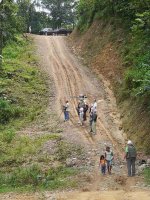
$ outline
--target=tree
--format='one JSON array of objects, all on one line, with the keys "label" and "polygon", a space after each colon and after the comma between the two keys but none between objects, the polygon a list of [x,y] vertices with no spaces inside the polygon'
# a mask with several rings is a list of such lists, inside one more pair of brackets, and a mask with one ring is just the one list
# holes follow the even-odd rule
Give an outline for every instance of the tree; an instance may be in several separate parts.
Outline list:
[{"label": "tree", "polygon": [[31,24],[33,14],[36,12],[35,9],[35,3],[37,2],[30,0],[17,0],[18,10],[18,11],[17,15],[21,17],[22,19],[23,28],[24,32],[28,32],[29,31],[29,27]]},{"label": "tree", "polygon": [[[0,55],[2,55],[2,50],[5,45],[7,41],[14,37],[14,35],[17,31],[18,24],[17,23],[17,15],[16,17],[17,11],[17,6],[14,2],[13,0],[2,0],[0,4]],[[0,65],[2,66],[2,61],[0,61]]]},{"label": "tree", "polygon": [[61,24],[66,24],[74,23],[75,11],[76,1],[74,0],[42,0],[42,2],[46,9],[48,9],[50,12],[50,16],[52,20],[53,28],[59,28],[63,25]]}]

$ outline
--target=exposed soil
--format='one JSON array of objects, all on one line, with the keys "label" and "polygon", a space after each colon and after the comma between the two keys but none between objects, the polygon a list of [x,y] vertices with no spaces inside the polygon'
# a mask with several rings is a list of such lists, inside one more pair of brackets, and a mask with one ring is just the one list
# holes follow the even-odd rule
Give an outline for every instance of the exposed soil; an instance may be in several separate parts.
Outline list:
[{"label": "exposed soil", "polygon": [[[41,67],[52,79],[55,86],[54,89],[55,102],[53,102],[53,111],[55,111],[60,118],[60,123],[63,130],[63,135],[67,141],[83,145],[89,155],[89,159],[92,159],[93,167],[91,172],[90,170],[91,179],[86,182],[86,178],[83,182],[83,187],[81,187],[80,191],[57,193],[53,194],[50,192],[46,192],[42,194],[36,194],[32,196],[10,195],[6,197],[0,195],[0,199],[58,199],[79,200],[77,199],[86,200],[108,199],[122,200],[143,199],[148,200],[150,197],[150,192],[146,191],[142,191],[143,189],[137,186],[138,182],[142,180],[138,178],[126,179],[126,174],[125,165],[123,161],[123,152],[125,141],[125,133],[123,133],[120,115],[117,109],[115,97],[109,87],[109,82],[106,81],[102,75],[100,80],[97,79],[94,74],[75,57],[68,46],[65,37],[59,36],[55,37],[35,36],[35,40],[38,49],[38,53],[40,57]],[[95,98],[98,100],[98,109],[97,134],[92,136],[89,132],[88,120],[82,128],[78,123],[78,116],[76,110],[78,99],[73,97],[75,97],[82,93],[87,95],[88,99],[87,98],[88,103],[92,103]],[[104,153],[106,145],[110,145],[114,152],[115,156],[115,163],[112,175],[102,176],[99,171],[99,155]],[[68,122],[63,122],[63,115],[61,115],[62,106],[66,100],[69,100],[70,106],[70,112],[71,120]],[[47,125],[51,126],[51,121],[49,120]],[[52,112],[49,108],[47,112]]]}]

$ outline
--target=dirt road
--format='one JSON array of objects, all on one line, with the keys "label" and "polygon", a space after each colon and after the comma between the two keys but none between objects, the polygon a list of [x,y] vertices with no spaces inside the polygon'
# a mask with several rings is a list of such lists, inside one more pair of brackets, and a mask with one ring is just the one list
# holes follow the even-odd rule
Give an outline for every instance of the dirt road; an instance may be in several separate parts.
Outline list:
[{"label": "dirt road", "polygon": [[[65,100],[69,100],[70,105],[71,121],[64,124],[64,131],[68,140],[73,136],[77,143],[84,143],[88,147],[95,149],[99,152],[103,152],[107,143],[114,149],[116,160],[121,160],[124,146],[125,135],[122,130],[121,127],[120,115],[117,109],[116,102],[113,92],[109,88],[109,82],[104,79],[102,75],[100,75],[100,80],[98,80],[92,72],[87,67],[82,65],[77,58],[73,54],[71,50],[67,45],[67,41],[65,37],[57,36],[59,37],[54,37],[36,36],[35,38],[36,44],[37,42],[38,51],[42,59],[42,65],[47,74],[52,77],[54,81],[55,89],[55,103],[54,108],[57,113],[61,113],[61,108],[65,101]],[[123,192],[122,189],[131,190],[131,187],[135,187],[136,180],[126,180],[124,184],[119,188],[119,192],[111,192],[103,193],[101,197],[97,190],[102,190],[103,186],[99,183],[103,180],[105,181],[99,174],[99,170],[97,166],[98,157],[95,153],[94,157],[95,161],[94,180],[90,188],[87,189],[92,192],[84,193],[84,192],[61,195],[57,199],[94,199],[112,199],[136,199],[140,199],[143,197],[148,200],[150,193],[131,193],[131,194]],[[89,129],[87,122],[84,127],[80,127],[77,122],[78,122],[78,118],[76,108],[78,101],[74,96],[78,96],[80,94],[86,94],[88,98],[87,100],[89,104],[93,102],[94,99],[97,99],[98,104],[97,113],[98,111],[97,134],[95,135],[89,135]],[[123,170],[119,170],[119,164],[114,170],[114,175],[110,178],[106,179],[106,184],[109,185],[108,183],[115,183],[118,175],[123,175]],[[63,117],[62,115],[61,121],[63,121]]]},{"label": "dirt road", "polygon": [[[74,141],[74,143],[81,144],[87,148],[87,152],[92,154],[94,162],[92,183],[91,181],[86,188],[82,187],[80,191],[57,193],[54,194],[48,191],[43,194],[41,198],[41,194],[27,195],[15,195],[15,194],[0,196],[1,199],[7,199],[12,200],[19,199],[27,200],[25,199],[44,199],[48,200],[52,199],[63,200],[114,200],[140,200],[143,198],[146,200],[150,200],[150,192],[142,189],[137,186],[139,179],[137,178],[127,179],[124,166],[121,169],[122,161],[122,155],[125,142],[125,135],[123,132],[119,113],[117,109],[115,97],[109,87],[109,82],[104,79],[102,75],[99,75],[100,80],[92,73],[90,69],[80,63],[83,63],[73,54],[71,48],[68,47],[66,37],[59,36],[55,37],[38,36],[34,36],[34,39],[37,46],[40,64],[42,68],[50,78],[53,81],[55,101],[52,106],[53,111],[57,113],[58,117],[61,114],[62,106],[66,100],[69,100],[71,119],[69,122],[63,122],[63,115],[61,115],[60,121],[63,125],[63,136],[70,142]],[[89,132],[89,126],[87,121],[82,128],[78,123],[78,116],[76,110],[78,99],[73,97],[77,96],[82,93],[87,95],[87,103],[92,103],[94,99],[97,99],[98,105],[97,110],[98,116],[97,127],[97,131],[96,135],[91,135]],[[106,145],[110,145],[115,154],[115,164],[113,168],[113,175],[104,177],[100,174],[98,165],[99,159],[99,155],[103,153],[105,150]],[[48,125],[52,122],[49,120]]]},{"label": "dirt road", "polygon": [[63,104],[64,104],[65,100],[69,100],[70,104],[71,112],[71,123],[77,123],[78,119],[76,108],[78,101],[74,96],[78,96],[80,94],[86,94],[88,98],[88,103],[92,103],[96,98],[98,102],[98,114],[99,118],[97,128],[97,135],[93,138],[91,137],[86,129],[82,129],[82,139],[89,143],[95,143],[95,141],[102,141],[107,140],[115,145],[121,144],[122,145],[124,141],[122,130],[119,129],[121,125],[120,118],[119,114],[117,110],[115,99],[112,92],[110,90],[107,85],[108,84],[101,76],[102,82],[98,81],[90,71],[90,70],[80,64],[76,58],[72,54],[70,50],[66,45],[65,37],[39,37],[35,37],[39,47],[39,52],[43,58],[43,66],[45,67],[45,71],[51,76],[52,76],[54,81],[56,90],[55,91],[56,99],[55,108],[59,113]]}]

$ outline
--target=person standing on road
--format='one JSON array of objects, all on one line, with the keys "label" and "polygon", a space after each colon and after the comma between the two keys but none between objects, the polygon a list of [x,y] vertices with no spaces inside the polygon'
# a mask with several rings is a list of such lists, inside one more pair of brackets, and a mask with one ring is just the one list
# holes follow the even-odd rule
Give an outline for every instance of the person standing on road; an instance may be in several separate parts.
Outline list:
[{"label": "person standing on road", "polygon": [[111,174],[112,166],[112,162],[114,158],[113,155],[113,153],[109,146],[107,146],[106,149],[105,153],[105,157],[107,164],[107,169],[109,174]]},{"label": "person standing on road", "polygon": [[124,158],[126,159],[127,163],[128,176],[131,177],[131,176],[135,176],[135,163],[137,155],[136,149],[131,140],[128,140],[127,145],[125,151],[125,156]]},{"label": "person standing on road", "polygon": [[86,101],[84,101],[85,105],[84,106],[84,113],[83,120],[86,121],[87,119],[86,113],[87,113],[89,107]]},{"label": "person standing on road", "polygon": [[106,161],[104,155],[101,155],[100,157],[100,161],[99,165],[101,170],[101,172],[104,176],[106,173]]},{"label": "person standing on road", "polygon": [[[94,112],[90,111],[89,121],[90,129],[90,133],[92,133],[93,132],[92,127],[93,117],[93,113]],[[90,109],[91,109],[91,108],[90,107]]]},{"label": "person standing on road", "polygon": [[64,116],[64,121],[68,121],[69,119],[69,101],[67,100],[65,105],[63,106]]},{"label": "person standing on road", "polygon": [[93,106],[93,104],[91,104],[89,109],[89,113],[92,113],[94,109]]},{"label": "person standing on road", "polygon": [[29,28],[29,34],[31,34],[32,30],[30,25]]},{"label": "person standing on road", "polygon": [[84,115],[84,108],[82,106],[79,110],[79,115],[81,127],[83,125],[84,117],[83,119]]},{"label": "person standing on road", "polygon": [[97,110],[95,108],[92,115],[92,131],[95,135],[96,133],[96,129],[97,115]]},{"label": "person standing on road", "polygon": [[94,110],[97,110],[97,102],[95,98],[93,105]]}]

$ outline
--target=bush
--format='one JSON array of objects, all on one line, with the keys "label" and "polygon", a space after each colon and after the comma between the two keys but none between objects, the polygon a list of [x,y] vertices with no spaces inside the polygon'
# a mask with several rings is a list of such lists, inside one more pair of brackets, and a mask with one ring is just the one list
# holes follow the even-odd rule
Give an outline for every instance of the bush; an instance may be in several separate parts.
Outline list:
[{"label": "bush", "polygon": [[39,166],[35,165],[32,165],[32,166],[24,168],[21,167],[17,169],[13,172],[10,174],[0,174],[0,185],[2,186],[3,184],[7,184],[8,186],[17,187],[23,186],[30,185],[36,186],[38,183],[38,177],[41,172]]},{"label": "bush", "polygon": [[74,187],[77,186],[75,182],[75,181],[68,180],[69,175],[70,176],[73,176],[77,174],[77,170],[76,170],[72,168],[65,168],[62,166],[56,168],[52,168],[47,171],[48,172],[43,172],[39,165],[35,164],[34,165],[26,167],[20,167],[12,172],[10,173],[0,173],[0,187],[5,189],[5,187],[9,187],[13,189],[18,187],[33,188],[37,187],[55,189],[62,188],[66,188],[74,186]]},{"label": "bush", "polygon": [[12,129],[8,129],[8,130],[3,132],[2,135],[0,135],[1,136],[0,139],[0,140],[9,144],[10,143],[11,143],[14,138],[16,134],[14,130]]},{"label": "bush", "polygon": [[147,183],[150,184],[150,168],[146,168],[144,171],[144,176]]},{"label": "bush", "polygon": [[1,99],[0,100],[0,122],[1,124],[5,124],[9,122],[11,118],[17,118],[21,116],[22,110],[20,107],[17,107],[13,105],[9,102],[5,100]]}]

